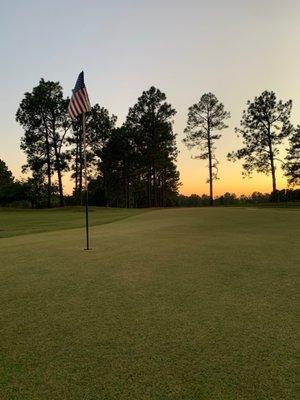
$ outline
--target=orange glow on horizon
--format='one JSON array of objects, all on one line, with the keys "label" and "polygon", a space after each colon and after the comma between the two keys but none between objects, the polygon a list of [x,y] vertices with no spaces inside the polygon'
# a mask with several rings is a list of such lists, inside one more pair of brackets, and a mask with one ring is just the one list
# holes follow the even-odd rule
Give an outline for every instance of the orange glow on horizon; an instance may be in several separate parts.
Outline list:
[{"label": "orange glow on horizon", "polygon": [[[219,179],[214,182],[214,198],[227,193],[225,192],[234,193],[238,196],[243,195],[249,195],[255,192],[270,193],[272,189],[271,176],[267,176],[262,174],[254,174],[252,178],[242,178],[240,169],[238,168],[232,179]],[[185,173],[181,175],[181,184],[179,187],[179,193],[184,195],[199,194],[197,195],[209,194],[209,186],[203,173],[203,169],[199,169],[198,173],[192,170],[193,174],[188,175]],[[71,196],[73,189],[73,183],[68,172],[64,176],[64,193]],[[287,185],[285,177],[278,170],[277,175],[277,186],[279,190],[286,189]],[[14,176],[18,179],[26,179],[27,175],[14,173]]]}]

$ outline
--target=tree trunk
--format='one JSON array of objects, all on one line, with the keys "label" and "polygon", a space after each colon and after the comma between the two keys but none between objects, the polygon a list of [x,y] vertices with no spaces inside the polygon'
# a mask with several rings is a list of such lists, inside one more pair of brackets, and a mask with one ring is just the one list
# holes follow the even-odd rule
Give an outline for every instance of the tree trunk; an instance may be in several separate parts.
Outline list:
[{"label": "tree trunk", "polygon": [[124,178],[123,180],[125,188],[125,208],[129,208],[129,179],[128,166],[126,162],[125,161],[123,169],[124,171]]},{"label": "tree trunk", "polygon": [[209,121],[208,122],[208,148],[209,166],[209,176],[210,194],[210,206],[213,206],[214,201],[213,198],[213,180],[212,163],[211,144],[210,132]]},{"label": "tree trunk", "polygon": [[126,207],[129,208],[130,208],[130,189],[129,182],[129,178],[127,175],[126,182]]},{"label": "tree trunk", "polygon": [[48,129],[46,127],[46,149],[47,167],[47,207],[50,208],[51,204],[51,165],[50,150],[49,137],[48,133]]},{"label": "tree trunk", "polygon": [[272,181],[272,185],[273,193],[275,193],[277,192],[276,181],[276,177],[274,159],[274,155],[272,145],[271,134],[270,129],[270,125],[268,128],[268,138],[269,152],[271,168]]},{"label": "tree trunk", "polygon": [[276,182],[275,166],[274,163],[273,154],[270,159],[271,160],[271,164],[272,178],[272,184],[273,192],[276,192],[277,191]]},{"label": "tree trunk", "polygon": [[55,162],[58,180],[59,190],[59,203],[60,207],[63,207],[64,205],[63,189],[62,180],[61,165],[60,154],[58,150],[58,147],[56,138],[55,127],[55,123],[53,123],[53,133],[52,131],[53,139],[53,144],[55,156]]},{"label": "tree trunk", "polygon": [[167,205],[167,168],[164,168],[164,186],[163,197],[164,195],[163,206],[166,207]]},{"label": "tree trunk", "polygon": [[109,205],[109,196],[108,192],[107,177],[106,171],[105,164],[103,164],[103,177],[104,193],[106,201],[106,207],[110,206]]},{"label": "tree trunk", "polygon": [[58,176],[59,190],[60,203],[60,207],[63,207],[64,205],[64,198],[63,191],[62,176],[60,166],[58,166],[57,171]]},{"label": "tree trunk", "polygon": [[78,193],[78,183],[79,159],[79,149],[78,136],[76,139],[75,162],[75,165],[74,170],[75,168],[74,176],[75,184],[74,191],[74,195],[75,199],[77,199]]},{"label": "tree trunk", "polygon": [[82,149],[82,135],[80,130],[79,145],[79,191],[78,195],[81,207],[83,204],[83,192],[82,188],[83,184],[83,168]]},{"label": "tree trunk", "polygon": [[151,168],[149,168],[148,171],[147,183],[148,189],[148,207],[151,208]]},{"label": "tree trunk", "polygon": [[275,192],[277,191],[276,180],[275,167],[274,162],[274,158],[273,154],[272,147],[270,147],[270,158],[271,168],[272,180],[272,184],[273,192]]},{"label": "tree trunk", "polygon": [[153,206],[156,207],[158,206],[157,195],[158,195],[157,190],[157,179],[155,165],[154,160],[152,164],[153,181]]},{"label": "tree trunk", "polygon": [[64,205],[63,189],[62,180],[61,168],[60,161],[60,156],[58,152],[57,146],[55,140],[54,143],[54,147],[56,162],[56,168],[57,172],[59,189],[60,207],[63,207]]}]

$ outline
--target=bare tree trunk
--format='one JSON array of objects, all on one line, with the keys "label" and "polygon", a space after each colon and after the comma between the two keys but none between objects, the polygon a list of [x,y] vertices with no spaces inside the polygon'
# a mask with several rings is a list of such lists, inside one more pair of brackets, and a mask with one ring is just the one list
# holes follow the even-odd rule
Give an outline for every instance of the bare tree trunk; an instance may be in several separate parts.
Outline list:
[{"label": "bare tree trunk", "polygon": [[79,192],[78,194],[81,207],[83,204],[83,166],[82,147],[82,135],[80,131],[79,142]]},{"label": "bare tree trunk", "polygon": [[212,163],[211,144],[210,132],[209,121],[208,122],[208,132],[207,130],[208,138],[208,148],[209,166],[209,176],[210,194],[210,206],[213,206],[214,202],[213,197],[213,176],[212,167],[213,169]]},{"label": "bare tree trunk", "polygon": [[274,157],[272,148],[272,144],[270,142],[270,162],[271,166],[272,184],[273,192],[275,192],[277,191],[276,180],[275,166],[274,161]]},{"label": "bare tree trunk", "polygon": [[274,159],[274,155],[272,145],[271,135],[270,130],[270,124],[268,127],[268,140],[269,152],[271,168],[272,182],[272,187],[274,195],[277,191],[276,180],[275,166]]},{"label": "bare tree trunk", "polygon": [[51,167],[50,148],[49,137],[48,133],[48,129],[46,127],[46,149],[47,167],[47,207],[50,208],[51,204]]},{"label": "bare tree trunk", "polygon": [[153,160],[152,166],[153,182],[153,206],[156,207],[158,206],[157,195],[158,195],[157,190],[157,181],[155,165],[154,161]]},{"label": "bare tree trunk", "polygon": [[64,205],[64,196],[63,191],[62,176],[60,167],[58,167],[57,170],[58,177],[59,191],[60,203],[60,207],[63,207]]},{"label": "bare tree trunk", "polygon": [[56,140],[57,139],[53,138],[54,149],[55,155],[57,175],[58,177],[59,195],[60,203],[60,207],[63,207],[64,205],[63,188],[62,179],[61,166],[60,155],[58,151],[57,146]]},{"label": "bare tree trunk", "polygon": [[162,206],[162,184],[161,177],[159,174],[157,181],[158,181],[157,186],[157,206],[160,207]]},{"label": "bare tree trunk", "polygon": [[162,188],[162,206],[165,207],[166,207],[166,168],[165,166],[163,171]]},{"label": "bare tree trunk", "polygon": [[272,184],[273,192],[276,192],[277,191],[276,180],[275,167],[274,162],[273,153],[270,153],[271,170],[272,176]]},{"label": "bare tree trunk", "polygon": [[127,175],[126,182],[126,208],[130,208],[130,195],[129,180],[128,176]]},{"label": "bare tree trunk", "polygon": [[59,190],[59,203],[60,207],[64,207],[63,187],[62,181],[61,160],[61,156],[58,147],[57,138],[55,130],[56,122],[55,124],[55,119],[53,116],[52,127],[52,137],[54,150],[55,158],[55,165],[57,173]]},{"label": "bare tree trunk", "polygon": [[148,171],[147,183],[148,189],[148,206],[150,209],[151,205],[151,168],[149,168]]},{"label": "bare tree trunk", "polygon": [[105,163],[103,166],[103,176],[104,192],[106,200],[106,207],[110,206],[109,205],[109,197],[108,193],[107,176],[105,167]]},{"label": "bare tree trunk", "polygon": [[79,148],[78,137],[76,140],[75,161],[75,172],[74,176],[75,182],[75,186],[74,191],[75,199],[77,199],[78,193],[78,179],[79,165],[78,158]]}]

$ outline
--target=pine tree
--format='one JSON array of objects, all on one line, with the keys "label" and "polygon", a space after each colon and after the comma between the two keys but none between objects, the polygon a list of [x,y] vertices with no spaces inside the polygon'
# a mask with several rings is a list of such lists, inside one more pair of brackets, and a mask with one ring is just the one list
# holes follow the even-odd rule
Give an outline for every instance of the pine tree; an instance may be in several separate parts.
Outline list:
[{"label": "pine tree", "polygon": [[[101,151],[111,134],[117,120],[116,116],[112,115],[110,117],[108,110],[95,103],[90,112],[86,113],[86,130],[87,152],[87,163],[90,179],[95,178],[100,174]],[[72,126],[71,133],[68,138],[68,142],[71,147],[68,152],[71,163],[71,170],[73,171],[71,176],[74,180],[74,189],[73,193],[75,198],[82,204],[83,183],[83,157],[82,118],[81,116],[72,122]]]},{"label": "pine tree", "polygon": [[300,125],[298,125],[291,135],[289,139],[289,148],[287,149],[286,162],[283,167],[285,175],[288,179],[288,185],[295,186],[300,185]]},{"label": "pine tree", "polygon": [[167,204],[167,197],[170,192],[177,192],[178,187],[179,177],[175,164],[176,158],[178,153],[175,140],[176,136],[173,132],[172,122],[172,118],[176,113],[172,106],[166,102],[166,95],[159,90],[152,86],[148,91],[144,91],[134,106],[130,108],[125,124],[126,128],[129,133],[131,142],[135,150],[136,158],[136,166],[135,173],[138,177],[135,182],[134,186],[139,193],[139,198],[136,203],[146,205],[150,207],[162,206]]},{"label": "pine tree", "polygon": [[21,140],[21,148],[25,153],[27,157],[27,163],[23,168],[24,171],[31,170],[34,177],[46,177],[47,181],[47,204],[50,208],[50,204],[52,189],[52,176],[56,172],[58,181],[59,191],[60,205],[63,206],[63,188],[62,177],[63,171],[68,170],[67,161],[67,156],[64,147],[67,131],[70,125],[68,118],[67,111],[68,100],[63,98],[62,88],[58,82],[46,81],[42,78],[38,85],[34,87],[31,93],[27,92],[21,102],[16,114],[16,120],[20,123],[24,130],[24,135]]},{"label": "pine tree", "polygon": [[226,111],[215,95],[211,93],[203,94],[198,103],[197,103],[189,108],[187,125],[185,129],[186,137],[183,141],[189,149],[196,147],[199,152],[199,154],[195,157],[203,160],[208,160],[208,165],[209,175],[208,182],[210,186],[210,205],[213,205],[213,181],[217,179],[217,168],[218,162],[215,155],[215,141],[221,138],[221,136],[218,132],[228,127],[227,126],[224,121],[230,117],[230,113]]},{"label": "pine tree", "polygon": [[292,105],[292,101],[282,102],[281,100],[277,101],[276,96],[274,92],[264,91],[260,96],[256,97],[253,102],[248,101],[248,108],[243,113],[241,123],[241,128],[236,128],[236,132],[242,136],[244,147],[228,154],[228,159],[233,161],[243,159],[244,176],[249,176],[255,171],[267,174],[271,174],[273,195],[276,195],[277,190],[276,177],[276,160],[279,152],[278,147],[282,142],[284,138],[288,137],[291,133],[293,128],[290,122],[290,116]]}]

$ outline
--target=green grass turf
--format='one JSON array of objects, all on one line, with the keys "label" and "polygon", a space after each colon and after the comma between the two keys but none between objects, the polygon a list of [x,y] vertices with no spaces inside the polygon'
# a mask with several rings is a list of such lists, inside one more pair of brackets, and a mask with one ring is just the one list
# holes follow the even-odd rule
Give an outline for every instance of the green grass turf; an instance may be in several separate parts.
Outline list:
[{"label": "green grass turf", "polygon": [[[93,227],[91,231],[92,252],[83,251],[84,234],[82,228],[3,238],[0,243],[0,399],[41,400],[144,399],[229,400],[296,399],[295,381],[296,377],[296,285],[299,256],[300,210],[235,208],[172,209],[152,211],[136,215],[132,210],[132,217]],[[11,211],[4,224],[11,232],[20,233],[18,213]],[[55,211],[64,222],[64,228],[74,226],[75,211]],[[44,221],[48,211],[38,211],[31,214],[36,224],[39,218]],[[110,211],[99,209],[99,214]]]},{"label": "green grass turf", "polygon": [[[58,208],[40,210],[0,208],[0,237],[7,237],[32,233],[36,233],[81,227],[85,226],[85,207],[69,207],[60,209]],[[107,208],[89,207],[89,223],[91,226],[96,225],[100,225],[112,222],[145,212],[145,210],[138,209],[132,210],[117,208]]]}]

